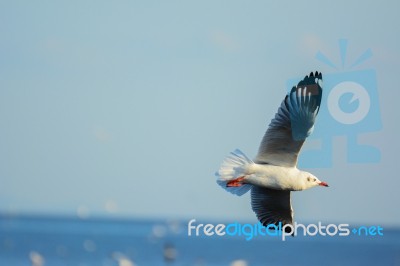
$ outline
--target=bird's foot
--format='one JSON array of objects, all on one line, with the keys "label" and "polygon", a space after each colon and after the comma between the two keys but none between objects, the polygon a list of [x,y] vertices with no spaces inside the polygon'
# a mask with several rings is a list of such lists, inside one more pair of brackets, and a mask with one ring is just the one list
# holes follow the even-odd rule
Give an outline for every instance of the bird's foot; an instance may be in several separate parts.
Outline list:
[{"label": "bird's foot", "polygon": [[240,176],[242,177],[239,177],[235,179],[228,181],[226,185],[228,187],[239,187],[243,185],[243,181],[245,177],[244,176]]}]

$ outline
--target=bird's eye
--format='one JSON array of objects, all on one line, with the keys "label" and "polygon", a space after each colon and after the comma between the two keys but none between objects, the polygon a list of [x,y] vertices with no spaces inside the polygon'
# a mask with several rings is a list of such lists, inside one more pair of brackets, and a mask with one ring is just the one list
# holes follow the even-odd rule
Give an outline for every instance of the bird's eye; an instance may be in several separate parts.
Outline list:
[{"label": "bird's eye", "polygon": [[314,178],[313,180],[315,183],[316,179],[316,178]]}]

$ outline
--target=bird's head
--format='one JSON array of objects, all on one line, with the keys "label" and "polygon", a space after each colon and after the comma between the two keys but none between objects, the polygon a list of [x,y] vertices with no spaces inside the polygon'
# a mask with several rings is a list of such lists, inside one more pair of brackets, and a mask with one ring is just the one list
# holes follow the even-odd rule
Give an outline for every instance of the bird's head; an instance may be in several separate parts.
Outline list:
[{"label": "bird's head", "polygon": [[306,189],[314,187],[319,186],[329,187],[327,183],[319,180],[317,177],[310,173],[306,172],[302,172],[302,176],[304,183]]}]

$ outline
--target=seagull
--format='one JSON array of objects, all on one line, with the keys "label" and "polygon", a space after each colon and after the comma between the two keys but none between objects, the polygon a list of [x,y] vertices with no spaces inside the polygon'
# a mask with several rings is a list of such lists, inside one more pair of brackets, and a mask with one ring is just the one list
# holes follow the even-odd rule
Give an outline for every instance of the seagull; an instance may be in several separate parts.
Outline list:
[{"label": "seagull", "polygon": [[261,224],[267,227],[271,224],[278,225],[293,224],[293,210],[291,204],[291,191],[300,191],[314,187],[321,186],[328,187],[327,183],[321,181],[311,173],[297,169],[298,156],[305,140],[313,132],[315,120],[320,108],[322,93],[322,73],[312,72],[290,90],[282,102],[275,116],[272,120],[262,140],[256,157],[254,161],[248,158],[244,153],[237,149],[225,158],[216,175],[218,184],[228,192],[240,196],[251,190],[251,206]]}]

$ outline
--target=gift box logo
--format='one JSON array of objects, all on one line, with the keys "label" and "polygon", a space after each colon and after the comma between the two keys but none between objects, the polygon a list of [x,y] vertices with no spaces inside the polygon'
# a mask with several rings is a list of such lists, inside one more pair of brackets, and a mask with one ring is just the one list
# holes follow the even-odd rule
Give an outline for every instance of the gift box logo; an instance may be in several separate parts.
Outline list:
[{"label": "gift box logo", "polygon": [[[342,66],[341,70],[326,56],[319,51],[316,55],[316,59],[336,70],[336,72],[330,73],[323,73],[323,94],[321,108],[318,115],[314,131],[309,139],[311,143],[318,143],[318,145],[305,146],[299,159],[299,164],[303,167],[331,167],[333,163],[334,138],[338,136],[345,136],[347,139],[346,161],[349,163],[376,163],[380,161],[380,150],[372,144],[361,144],[359,140],[360,135],[371,132],[381,131],[382,125],[379,104],[376,74],[375,69],[353,70],[372,56],[371,49],[367,50],[354,62],[348,67],[346,66],[347,40],[341,39],[339,42]],[[288,80],[287,85],[288,90],[302,78],[297,78]]]}]

